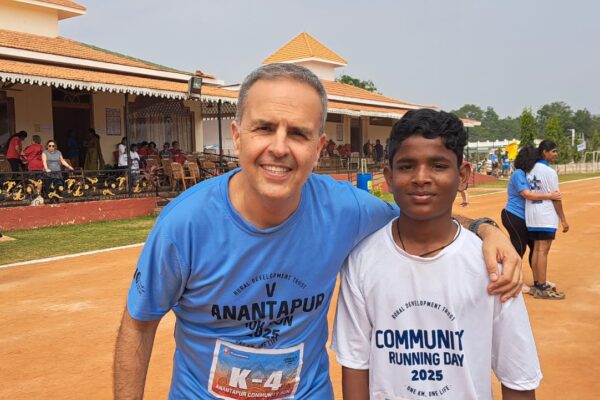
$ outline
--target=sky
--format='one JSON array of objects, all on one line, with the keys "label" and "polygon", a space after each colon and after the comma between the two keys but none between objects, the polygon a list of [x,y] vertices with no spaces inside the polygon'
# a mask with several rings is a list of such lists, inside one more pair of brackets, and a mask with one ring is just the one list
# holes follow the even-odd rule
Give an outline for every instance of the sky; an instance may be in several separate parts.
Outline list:
[{"label": "sky", "polygon": [[268,56],[304,30],[348,61],[348,66],[336,69],[336,75],[346,74],[365,80],[372,80],[381,94],[412,102],[437,105],[446,110],[458,109],[465,104],[475,104],[483,108],[491,105],[501,117],[517,117],[526,106],[535,112],[541,105],[562,100],[576,110],[585,108],[594,114],[600,114],[600,22],[600,2],[592,0],[557,1],[553,0],[373,0],[367,1],[345,0],[170,0],[79,0],[87,9],[87,15],[61,21],[59,34],[79,41],[185,71],[201,70],[229,83],[238,83]]}]

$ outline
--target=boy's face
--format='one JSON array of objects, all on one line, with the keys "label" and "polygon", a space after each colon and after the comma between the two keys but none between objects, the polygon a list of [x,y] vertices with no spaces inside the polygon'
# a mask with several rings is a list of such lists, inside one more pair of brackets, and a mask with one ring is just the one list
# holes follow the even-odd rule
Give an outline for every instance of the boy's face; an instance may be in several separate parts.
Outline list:
[{"label": "boy's face", "polygon": [[446,148],[441,138],[427,139],[420,135],[416,134],[404,140],[398,147],[393,158],[392,168],[386,166],[384,170],[385,179],[403,215],[415,220],[426,221],[438,218],[450,218],[452,211],[452,207],[459,185],[466,185],[470,172],[470,166],[467,162],[458,168],[456,153]]}]

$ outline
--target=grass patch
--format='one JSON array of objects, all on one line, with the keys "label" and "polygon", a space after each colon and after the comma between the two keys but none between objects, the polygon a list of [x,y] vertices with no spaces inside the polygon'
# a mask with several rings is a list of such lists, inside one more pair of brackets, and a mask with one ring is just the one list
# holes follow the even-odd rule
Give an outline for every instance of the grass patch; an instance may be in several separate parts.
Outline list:
[{"label": "grass patch", "polygon": [[0,242],[0,265],[43,258],[70,254],[143,242],[146,238],[155,221],[155,217],[142,217],[134,219],[115,221],[96,222],[85,224],[24,230],[18,230],[2,233],[17,240]]}]

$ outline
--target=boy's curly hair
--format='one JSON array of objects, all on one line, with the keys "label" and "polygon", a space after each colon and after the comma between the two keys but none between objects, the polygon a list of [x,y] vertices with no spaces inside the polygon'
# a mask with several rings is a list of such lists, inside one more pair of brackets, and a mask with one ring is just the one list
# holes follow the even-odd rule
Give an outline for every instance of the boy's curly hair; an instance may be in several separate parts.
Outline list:
[{"label": "boy's curly hair", "polygon": [[394,155],[401,144],[404,140],[413,135],[420,135],[428,139],[433,139],[440,137],[447,148],[456,154],[458,166],[462,165],[464,148],[467,143],[467,135],[462,122],[458,117],[453,114],[442,111],[437,111],[429,109],[421,109],[408,112],[398,121],[393,125],[390,135],[387,155],[390,167],[392,167],[393,159]]}]

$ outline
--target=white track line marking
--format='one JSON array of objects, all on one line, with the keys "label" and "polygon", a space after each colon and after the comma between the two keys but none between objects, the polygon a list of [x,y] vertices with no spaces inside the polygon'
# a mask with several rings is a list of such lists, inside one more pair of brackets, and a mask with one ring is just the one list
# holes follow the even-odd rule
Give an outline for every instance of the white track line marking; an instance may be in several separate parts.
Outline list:
[{"label": "white track line marking", "polygon": [[55,261],[78,257],[83,256],[119,250],[132,248],[139,247],[143,246],[144,242],[134,244],[109,248],[89,251],[80,253],[64,255],[41,259],[20,262],[2,265],[0,265],[0,269],[14,267],[30,265],[35,264]]}]

